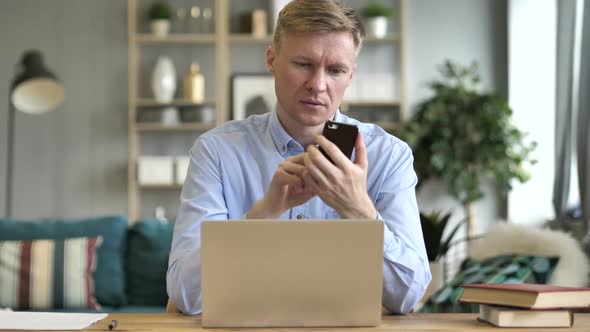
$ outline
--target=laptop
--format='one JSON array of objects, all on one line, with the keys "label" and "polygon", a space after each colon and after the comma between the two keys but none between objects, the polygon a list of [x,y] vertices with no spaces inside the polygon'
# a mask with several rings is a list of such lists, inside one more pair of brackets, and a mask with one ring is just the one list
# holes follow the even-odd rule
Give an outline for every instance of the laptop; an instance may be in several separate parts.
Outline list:
[{"label": "laptop", "polygon": [[374,220],[310,220],[302,221],[270,220],[255,220],[204,221],[201,225],[202,327],[335,327],[378,326],[381,321],[383,253],[383,222]]}]

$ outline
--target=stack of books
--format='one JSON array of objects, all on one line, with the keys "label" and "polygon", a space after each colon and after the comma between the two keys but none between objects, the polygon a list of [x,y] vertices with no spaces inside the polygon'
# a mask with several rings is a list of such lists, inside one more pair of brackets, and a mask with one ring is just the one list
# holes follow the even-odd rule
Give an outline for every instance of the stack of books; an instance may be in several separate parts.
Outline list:
[{"label": "stack of books", "polygon": [[458,302],[479,304],[480,310],[478,319],[492,324],[499,327],[571,327],[573,323],[573,309],[585,308],[590,310],[590,288],[580,288],[533,284],[467,284],[462,286],[464,290]]}]

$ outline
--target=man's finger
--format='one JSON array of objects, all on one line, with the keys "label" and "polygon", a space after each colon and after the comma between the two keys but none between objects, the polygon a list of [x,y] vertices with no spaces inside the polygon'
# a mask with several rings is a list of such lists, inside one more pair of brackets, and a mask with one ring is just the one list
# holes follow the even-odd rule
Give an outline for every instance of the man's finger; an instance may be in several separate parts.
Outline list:
[{"label": "man's finger", "polygon": [[296,175],[290,174],[286,172],[282,169],[279,169],[275,174],[275,178],[272,180],[274,181],[276,180],[278,185],[295,185],[297,186],[302,185],[301,177]]},{"label": "man's finger", "polygon": [[322,135],[315,136],[315,142],[324,150],[326,154],[330,156],[330,157],[334,163],[338,168],[343,169],[350,161],[347,156],[343,153],[337,145],[330,141]]},{"label": "man's finger", "polygon": [[356,139],[355,144],[355,150],[356,150],[354,163],[363,169],[367,169],[368,167],[367,153],[365,144],[361,132],[359,132]]},{"label": "man's finger", "polygon": [[297,164],[303,165],[306,154],[307,153],[301,153],[301,154],[294,156],[288,157],[286,160],[286,161],[291,162]]},{"label": "man's finger", "polygon": [[[312,146],[309,148],[310,152],[305,160],[305,166],[308,172],[318,185],[325,187],[329,185],[330,181],[334,181],[334,173],[339,171],[338,169],[322,156],[320,152],[314,147]],[[312,161],[312,158],[317,159]]]},{"label": "man's finger", "polygon": [[286,173],[294,175],[301,176],[305,170],[306,169],[304,165],[302,164],[298,164],[290,162],[282,162],[280,166]]}]

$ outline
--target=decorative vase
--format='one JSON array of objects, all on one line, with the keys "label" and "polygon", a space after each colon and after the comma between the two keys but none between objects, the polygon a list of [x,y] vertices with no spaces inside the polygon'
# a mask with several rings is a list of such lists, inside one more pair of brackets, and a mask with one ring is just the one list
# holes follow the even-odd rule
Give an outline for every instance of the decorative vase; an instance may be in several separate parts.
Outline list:
[{"label": "decorative vase", "polygon": [[387,17],[373,17],[368,19],[367,20],[366,25],[367,31],[367,35],[377,38],[384,38],[387,34],[387,29],[388,21]]},{"label": "decorative vase", "polygon": [[215,109],[208,105],[204,105],[200,110],[200,115],[199,120],[204,123],[211,123],[215,121],[216,119]]},{"label": "decorative vase", "polygon": [[154,35],[158,37],[165,37],[169,34],[170,28],[170,21],[165,19],[159,19],[155,20],[151,20],[150,23],[150,27],[153,35]]},{"label": "decorative vase", "polygon": [[156,101],[162,103],[167,103],[172,101],[176,90],[176,73],[174,65],[171,59],[166,56],[160,56],[158,59],[156,64],[152,73],[152,90]]},{"label": "decorative vase", "polygon": [[177,108],[173,107],[167,107],[162,110],[161,115],[161,121],[162,125],[167,126],[175,126],[179,124],[180,122],[180,116]]},{"label": "decorative vase", "polygon": [[189,71],[185,77],[184,82],[184,98],[194,103],[203,103],[205,98],[205,83],[204,76],[201,74],[199,65],[196,63],[191,63]]}]

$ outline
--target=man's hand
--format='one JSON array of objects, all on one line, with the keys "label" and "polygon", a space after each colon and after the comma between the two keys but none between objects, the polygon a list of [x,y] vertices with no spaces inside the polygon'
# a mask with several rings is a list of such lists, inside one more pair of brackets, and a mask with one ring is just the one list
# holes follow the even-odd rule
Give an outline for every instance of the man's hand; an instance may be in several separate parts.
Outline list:
[{"label": "man's hand", "polygon": [[373,219],[377,216],[377,212],[367,192],[366,186],[368,165],[366,148],[360,131],[355,142],[356,156],[353,164],[340,150],[337,146],[321,135],[317,136],[315,140],[335,163],[333,164],[323,156],[316,146],[312,145],[308,147],[304,162],[306,170],[304,177],[306,187],[310,187],[326,204],[332,207],[345,219],[363,218]]},{"label": "man's hand", "polygon": [[290,208],[303,204],[316,195],[308,188],[306,188],[303,179],[303,175],[305,171],[304,161],[306,153],[288,158],[279,165],[273,176],[270,187],[266,193],[264,198],[256,202],[252,208],[247,214],[247,219],[277,218]]}]

